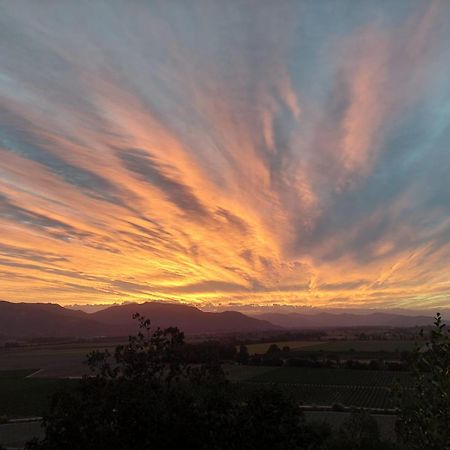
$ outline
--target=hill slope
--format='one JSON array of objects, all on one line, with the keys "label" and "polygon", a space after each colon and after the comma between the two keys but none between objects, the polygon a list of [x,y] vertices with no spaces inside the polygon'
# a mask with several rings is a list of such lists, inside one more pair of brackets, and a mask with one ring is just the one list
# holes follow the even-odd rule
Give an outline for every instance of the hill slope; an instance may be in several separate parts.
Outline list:
[{"label": "hill slope", "polygon": [[111,326],[97,322],[87,314],[80,311],[73,311],[55,304],[35,303],[13,303],[0,301],[0,335],[10,338],[39,337],[89,337],[113,334],[113,329]]},{"label": "hill slope", "polygon": [[132,315],[137,312],[152,320],[152,325],[162,327],[177,326],[186,333],[212,333],[260,331],[281,329],[280,327],[263,320],[256,319],[237,312],[224,312],[218,313],[204,312],[194,307],[184,305],[155,302],[140,304],[130,304],[115,306],[90,314],[81,311],[68,309],[56,304],[34,303],[12,303],[0,300],[0,335],[1,339],[13,338],[66,337],[120,336],[134,334],[137,329],[136,321],[132,320]]},{"label": "hill slope", "polygon": [[152,325],[161,327],[176,326],[186,333],[214,333],[277,330],[281,328],[265,320],[261,320],[247,316],[241,313],[232,311],[221,312],[217,313],[213,312],[204,312],[197,308],[192,306],[159,302],[148,302],[141,304],[131,304],[115,306],[90,314],[94,319],[103,323],[116,326],[120,326],[124,333],[128,333],[133,332],[136,328],[136,324],[132,317],[132,313],[139,313],[144,316],[151,319]]}]

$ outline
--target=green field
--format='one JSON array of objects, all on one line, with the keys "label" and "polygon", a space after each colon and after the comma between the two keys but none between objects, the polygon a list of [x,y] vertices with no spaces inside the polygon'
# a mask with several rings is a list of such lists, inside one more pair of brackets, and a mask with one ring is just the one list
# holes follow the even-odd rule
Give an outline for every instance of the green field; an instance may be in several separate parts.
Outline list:
[{"label": "green field", "polygon": [[46,378],[26,378],[36,370],[34,369],[29,369],[26,370],[0,371],[0,416],[6,416],[10,418],[37,416],[43,415],[49,407],[49,397],[58,390],[73,386],[78,381]]},{"label": "green field", "polygon": [[260,353],[261,354],[265,353],[272,344],[278,345],[281,349],[285,346],[289,347],[291,352],[380,352],[395,352],[410,351],[414,349],[415,341],[397,340],[337,340],[335,341],[278,341],[263,343],[248,344],[247,348],[250,354]]}]

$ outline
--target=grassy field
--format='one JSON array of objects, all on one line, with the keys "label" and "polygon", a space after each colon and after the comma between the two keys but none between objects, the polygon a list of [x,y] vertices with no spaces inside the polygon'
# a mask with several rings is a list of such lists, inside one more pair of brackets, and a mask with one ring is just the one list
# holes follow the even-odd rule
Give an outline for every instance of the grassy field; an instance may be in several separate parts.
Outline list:
[{"label": "grassy field", "polygon": [[49,405],[49,396],[61,389],[73,386],[77,382],[74,380],[67,380],[44,378],[30,378],[26,377],[35,372],[35,368],[26,370],[0,371],[0,416],[4,415],[12,418],[36,416],[41,416],[47,409]]},{"label": "grassy field", "polygon": [[396,340],[338,340],[336,341],[328,341],[324,342],[316,341],[277,341],[265,343],[248,344],[247,348],[250,354],[260,353],[259,354],[265,353],[272,344],[275,344],[282,348],[289,345],[291,352],[341,352],[345,353],[350,352],[394,352],[409,351],[413,349],[415,345],[414,341]]}]

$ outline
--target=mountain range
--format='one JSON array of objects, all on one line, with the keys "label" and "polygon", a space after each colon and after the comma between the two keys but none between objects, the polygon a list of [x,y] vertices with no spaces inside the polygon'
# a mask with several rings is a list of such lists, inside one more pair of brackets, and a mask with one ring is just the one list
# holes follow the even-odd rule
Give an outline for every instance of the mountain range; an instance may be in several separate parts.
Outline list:
[{"label": "mountain range", "polygon": [[265,320],[250,317],[238,312],[230,311],[215,313],[202,311],[196,307],[179,304],[156,302],[150,302],[139,304],[129,304],[113,306],[91,314],[82,311],[69,309],[56,304],[38,303],[13,303],[0,301],[0,338],[61,337],[123,336],[136,333],[137,327],[136,321],[131,318],[134,313],[139,313],[144,316],[151,319],[152,325],[163,327],[176,326],[188,334],[241,332],[272,331],[282,328]]},{"label": "mountain range", "polygon": [[42,303],[12,303],[0,300],[0,338],[73,337],[122,336],[136,333],[137,323],[131,318],[135,312],[151,319],[152,325],[161,327],[176,326],[188,334],[202,334],[248,332],[273,331],[287,329],[301,329],[374,326],[397,327],[406,327],[430,325],[433,320],[431,316],[419,315],[411,316],[399,314],[377,312],[368,314],[337,313],[321,312],[314,314],[284,313],[263,313],[250,316],[236,311],[206,312],[192,306],[181,304],[160,302],[132,303],[112,306],[92,313],[66,308],[56,304]]}]

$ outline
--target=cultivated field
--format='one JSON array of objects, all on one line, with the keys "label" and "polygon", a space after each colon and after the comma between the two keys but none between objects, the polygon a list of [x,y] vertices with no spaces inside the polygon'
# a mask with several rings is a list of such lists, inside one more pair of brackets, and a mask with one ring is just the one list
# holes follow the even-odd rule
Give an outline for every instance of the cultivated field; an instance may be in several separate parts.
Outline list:
[{"label": "cultivated field", "polygon": [[410,351],[414,349],[415,345],[415,341],[399,340],[341,340],[321,342],[317,341],[277,341],[265,343],[258,343],[246,345],[250,354],[264,354],[272,344],[276,344],[281,349],[286,346],[290,347],[290,351],[301,352],[339,352],[343,353],[354,352],[395,352]]},{"label": "cultivated field", "polygon": [[[370,408],[389,409],[394,407],[392,390],[396,384],[409,385],[410,377],[408,373],[401,372],[340,369],[318,369],[279,367],[281,368],[254,366],[242,366],[236,377],[231,368],[230,372],[230,379],[239,381],[246,385],[258,386],[268,384],[274,384],[287,391],[301,402],[308,405],[326,405],[341,404],[345,406],[349,406]],[[258,369],[258,373],[253,369]]]},{"label": "cultivated field", "polygon": [[[48,405],[48,396],[54,392],[65,383],[76,382],[72,380],[61,380],[61,378],[75,378],[89,372],[84,362],[86,354],[94,350],[114,349],[118,341],[98,343],[76,343],[37,345],[27,347],[7,348],[0,348],[0,416],[20,417],[41,415]],[[288,391],[304,404],[327,405],[338,403],[348,406],[386,409],[393,407],[391,388],[395,383],[408,384],[408,375],[404,372],[341,369],[285,367],[245,366],[231,364],[224,367],[231,381],[255,386],[273,383]],[[281,348],[288,345],[291,349],[290,354],[300,356],[310,354],[322,355],[333,354],[339,355],[341,359],[356,358],[364,353],[368,359],[376,359],[379,354],[386,359],[395,358],[399,351],[411,349],[415,343],[411,341],[377,341],[350,340],[325,342],[311,341],[274,342]],[[250,353],[264,353],[272,343],[261,343],[248,346]]]},{"label": "cultivated field", "polygon": [[258,366],[243,365],[231,364],[227,364],[222,366],[229,380],[234,382],[247,381],[259,375],[262,375],[266,373],[271,371],[278,370],[278,367]]},{"label": "cultivated field", "polygon": [[247,381],[266,383],[301,384],[332,385],[347,386],[351,387],[356,386],[365,386],[388,387],[393,385],[397,381],[405,385],[409,379],[409,374],[405,372],[400,372],[376,370],[333,369],[319,368],[320,369],[310,368],[281,367],[248,378]]},{"label": "cultivated field", "polygon": [[46,378],[31,378],[29,377],[36,369],[29,369],[27,370],[0,371],[0,416],[4,416],[16,418],[21,417],[40,416],[45,413],[49,405],[49,396],[58,390],[67,388],[74,385],[75,380],[66,380]]},{"label": "cultivated field", "polygon": [[395,408],[391,391],[387,388],[355,386],[351,387],[345,386],[295,385],[283,385],[282,389],[286,390],[300,402],[306,405],[310,405],[327,406],[339,404],[347,407],[370,408],[383,410]]},{"label": "cultivated field", "polygon": [[342,352],[395,352],[410,351],[414,349],[415,345],[415,341],[399,340],[339,340],[335,341],[331,341],[320,343],[316,343],[313,345],[305,347],[305,351]]},{"label": "cultivated field", "polygon": [[40,371],[34,376],[39,377],[78,377],[87,372],[87,368],[84,362],[88,353],[95,350],[102,350],[106,349],[113,350],[117,344],[105,342],[100,344],[86,343],[79,343],[43,345],[37,345],[24,347],[0,348],[0,370],[10,370],[35,368]]}]

